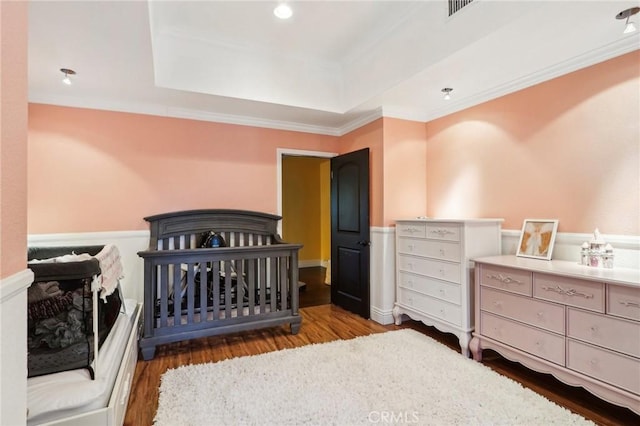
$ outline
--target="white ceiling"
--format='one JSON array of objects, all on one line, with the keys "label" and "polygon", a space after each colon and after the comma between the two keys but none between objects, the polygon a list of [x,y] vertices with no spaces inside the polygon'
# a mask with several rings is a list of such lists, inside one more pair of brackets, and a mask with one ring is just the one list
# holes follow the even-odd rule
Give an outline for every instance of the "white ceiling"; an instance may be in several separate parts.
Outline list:
[{"label": "white ceiling", "polygon": [[[623,35],[624,22],[614,18],[621,10],[638,5],[638,1],[605,0],[541,1],[476,0],[451,17],[447,17],[447,0],[408,1],[288,1],[295,13],[289,21],[278,20],[272,12],[278,1],[75,1],[31,0],[29,7],[29,101],[33,102],[217,121],[336,135],[343,134],[381,115],[421,121],[427,121],[640,48],[640,31]],[[71,86],[62,85],[60,68],[71,68],[77,73]],[[452,99],[444,102],[441,88],[453,87]]]}]

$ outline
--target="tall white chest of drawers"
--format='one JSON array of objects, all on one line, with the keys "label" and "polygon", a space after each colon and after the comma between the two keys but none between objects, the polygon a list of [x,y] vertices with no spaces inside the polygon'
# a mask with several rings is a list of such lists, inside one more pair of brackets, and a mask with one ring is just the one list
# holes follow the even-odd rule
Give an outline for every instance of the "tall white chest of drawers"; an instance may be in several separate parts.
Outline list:
[{"label": "tall white chest of drawers", "polygon": [[487,256],[501,254],[501,226],[503,219],[414,219],[396,221],[396,302],[392,311],[396,324],[400,325],[404,315],[445,332],[452,333],[458,337],[463,355],[469,356],[469,343],[474,326],[473,264],[470,259],[477,256]]},{"label": "tall white chest of drawers", "polygon": [[604,400],[629,408],[640,415],[640,271],[620,268],[608,269],[593,268],[566,261],[548,261],[507,256],[476,258],[476,328],[470,345],[475,360],[482,360],[482,349],[489,348],[495,350],[507,358],[521,363],[534,370],[552,374],[565,383],[582,386]]}]

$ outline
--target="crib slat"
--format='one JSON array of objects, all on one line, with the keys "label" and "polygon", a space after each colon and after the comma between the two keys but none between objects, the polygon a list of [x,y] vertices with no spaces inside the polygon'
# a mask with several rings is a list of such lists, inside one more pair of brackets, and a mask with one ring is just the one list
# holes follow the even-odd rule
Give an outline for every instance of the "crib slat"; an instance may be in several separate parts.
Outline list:
[{"label": "crib slat", "polygon": [[196,273],[199,275],[199,289],[200,311],[199,322],[203,322],[207,320],[207,298],[208,294],[207,287],[207,262],[203,262],[198,265]]},{"label": "crib slat", "polygon": [[255,268],[256,262],[260,259],[249,259],[246,261],[247,265],[247,272],[248,294],[248,315],[255,315],[255,305],[256,283],[256,279]]},{"label": "crib slat", "polygon": [[277,307],[276,302],[277,304],[277,294],[278,288],[277,273],[276,268],[277,270],[277,258],[271,256],[270,261],[270,311],[275,312]]},{"label": "crib slat", "polygon": [[235,264],[236,274],[236,314],[239,318],[244,315],[244,309],[243,311],[245,291],[244,280],[244,269],[242,260],[238,260]]},{"label": "crib slat", "polygon": [[288,275],[286,272],[287,270],[286,257],[280,257],[279,273],[279,277],[280,285],[279,283],[280,297],[280,310],[287,310],[287,294],[288,296],[287,281]]},{"label": "crib slat", "polygon": [[194,275],[196,264],[189,263],[187,266],[186,280],[187,296],[187,322],[190,324],[194,322],[195,289]]},{"label": "crib slat", "polygon": [[169,273],[168,269],[168,265],[160,265],[160,293],[161,291],[160,300],[160,323],[162,327],[167,327],[168,305],[168,277]]},{"label": "crib slat", "polygon": [[173,325],[178,327],[181,323],[181,307],[182,303],[181,272],[181,264],[175,264],[171,265],[173,270],[172,278],[173,284],[173,312],[174,320]]},{"label": "crib slat", "polygon": [[261,314],[266,312],[266,295],[268,287],[267,282],[267,258],[257,258],[257,275],[259,275],[259,294],[260,312]]},{"label": "crib slat", "polygon": [[230,318],[232,309],[232,286],[231,267],[231,263],[228,261],[224,262],[225,276],[225,292],[224,296],[225,314],[225,319]]},{"label": "crib slat", "polygon": [[212,300],[213,308],[213,320],[219,320],[220,316],[220,263],[216,261],[211,262],[211,267],[213,280],[212,284],[213,296],[213,302]]}]

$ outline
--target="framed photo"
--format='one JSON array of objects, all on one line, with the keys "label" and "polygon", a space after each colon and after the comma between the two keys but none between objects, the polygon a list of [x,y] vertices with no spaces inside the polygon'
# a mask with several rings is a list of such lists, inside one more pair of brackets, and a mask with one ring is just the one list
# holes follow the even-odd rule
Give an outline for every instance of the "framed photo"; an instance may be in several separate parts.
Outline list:
[{"label": "framed photo", "polygon": [[558,225],[558,220],[552,219],[525,219],[523,225],[517,252],[517,256],[549,260],[551,259]]}]

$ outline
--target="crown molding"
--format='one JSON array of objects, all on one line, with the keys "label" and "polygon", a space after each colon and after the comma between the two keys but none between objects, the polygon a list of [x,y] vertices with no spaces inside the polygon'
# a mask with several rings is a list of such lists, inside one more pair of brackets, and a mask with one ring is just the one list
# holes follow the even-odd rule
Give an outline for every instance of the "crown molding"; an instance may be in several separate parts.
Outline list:
[{"label": "crown molding", "polygon": [[291,131],[336,136],[342,136],[381,117],[388,117],[412,121],[427,122],[523,89],[636,50],[640,50],[639,34],[634,34],[616,42],[566,60],[562,62],[482,92],[476,95],[449,101],[444,108],[426,109],[383,105],[375,109],[357,114],[356,118],[341,126],[336,127],[315,125],[288,121],[219,113],[185,108],[174,108],[156,104],[144,103],[116,102],[97,98],[85,98],[63,97],[41,93],[29,93],[29,102],[80,108],[84,108],[170,117]]},{"label": "crown molding", "polygon": [[168,108],[167,115],[171,117],[197,120],[239,125],[274,129],[335,136],[339,136],[338,129],[331,127],[311,125],[287,121],[273,120],[246,116],[216,113],[196,110],[177,108]]},{"label": "crown molding", "polygon": [[[387,110],[395,118],[427,122],[483,103],[570,73],[640,49],[640,32],[609,44],[550,66],[471,96],[454,100],[447,102],[446,107],[437,108],[429,110],[423,110],[421,116],[418,109],[406,109],[394,108]],[[385,107],[385,117],[387,111]]]},{"label": "crown molding", "polygon": [[37,94],[30,94],[28,103],[34,103],[79,108],[92,109],[128,113],[168,117],[247,126],[334,136],[340,136],[340,128],[312,125],[279,120],[273,120],[240,115],[224,114],[184,108],[174,108],[161,105],[137,103],[123,103],[100,99],[92,99],[52,96]]},{"label": "crown molding", "polygon": [[353,120],[342,126],[337,129],[337,135],[342,136],[361,127],[370,123],[378,119],[383,117],[383,109],[379,107],[367,113],[363,113]]}]

